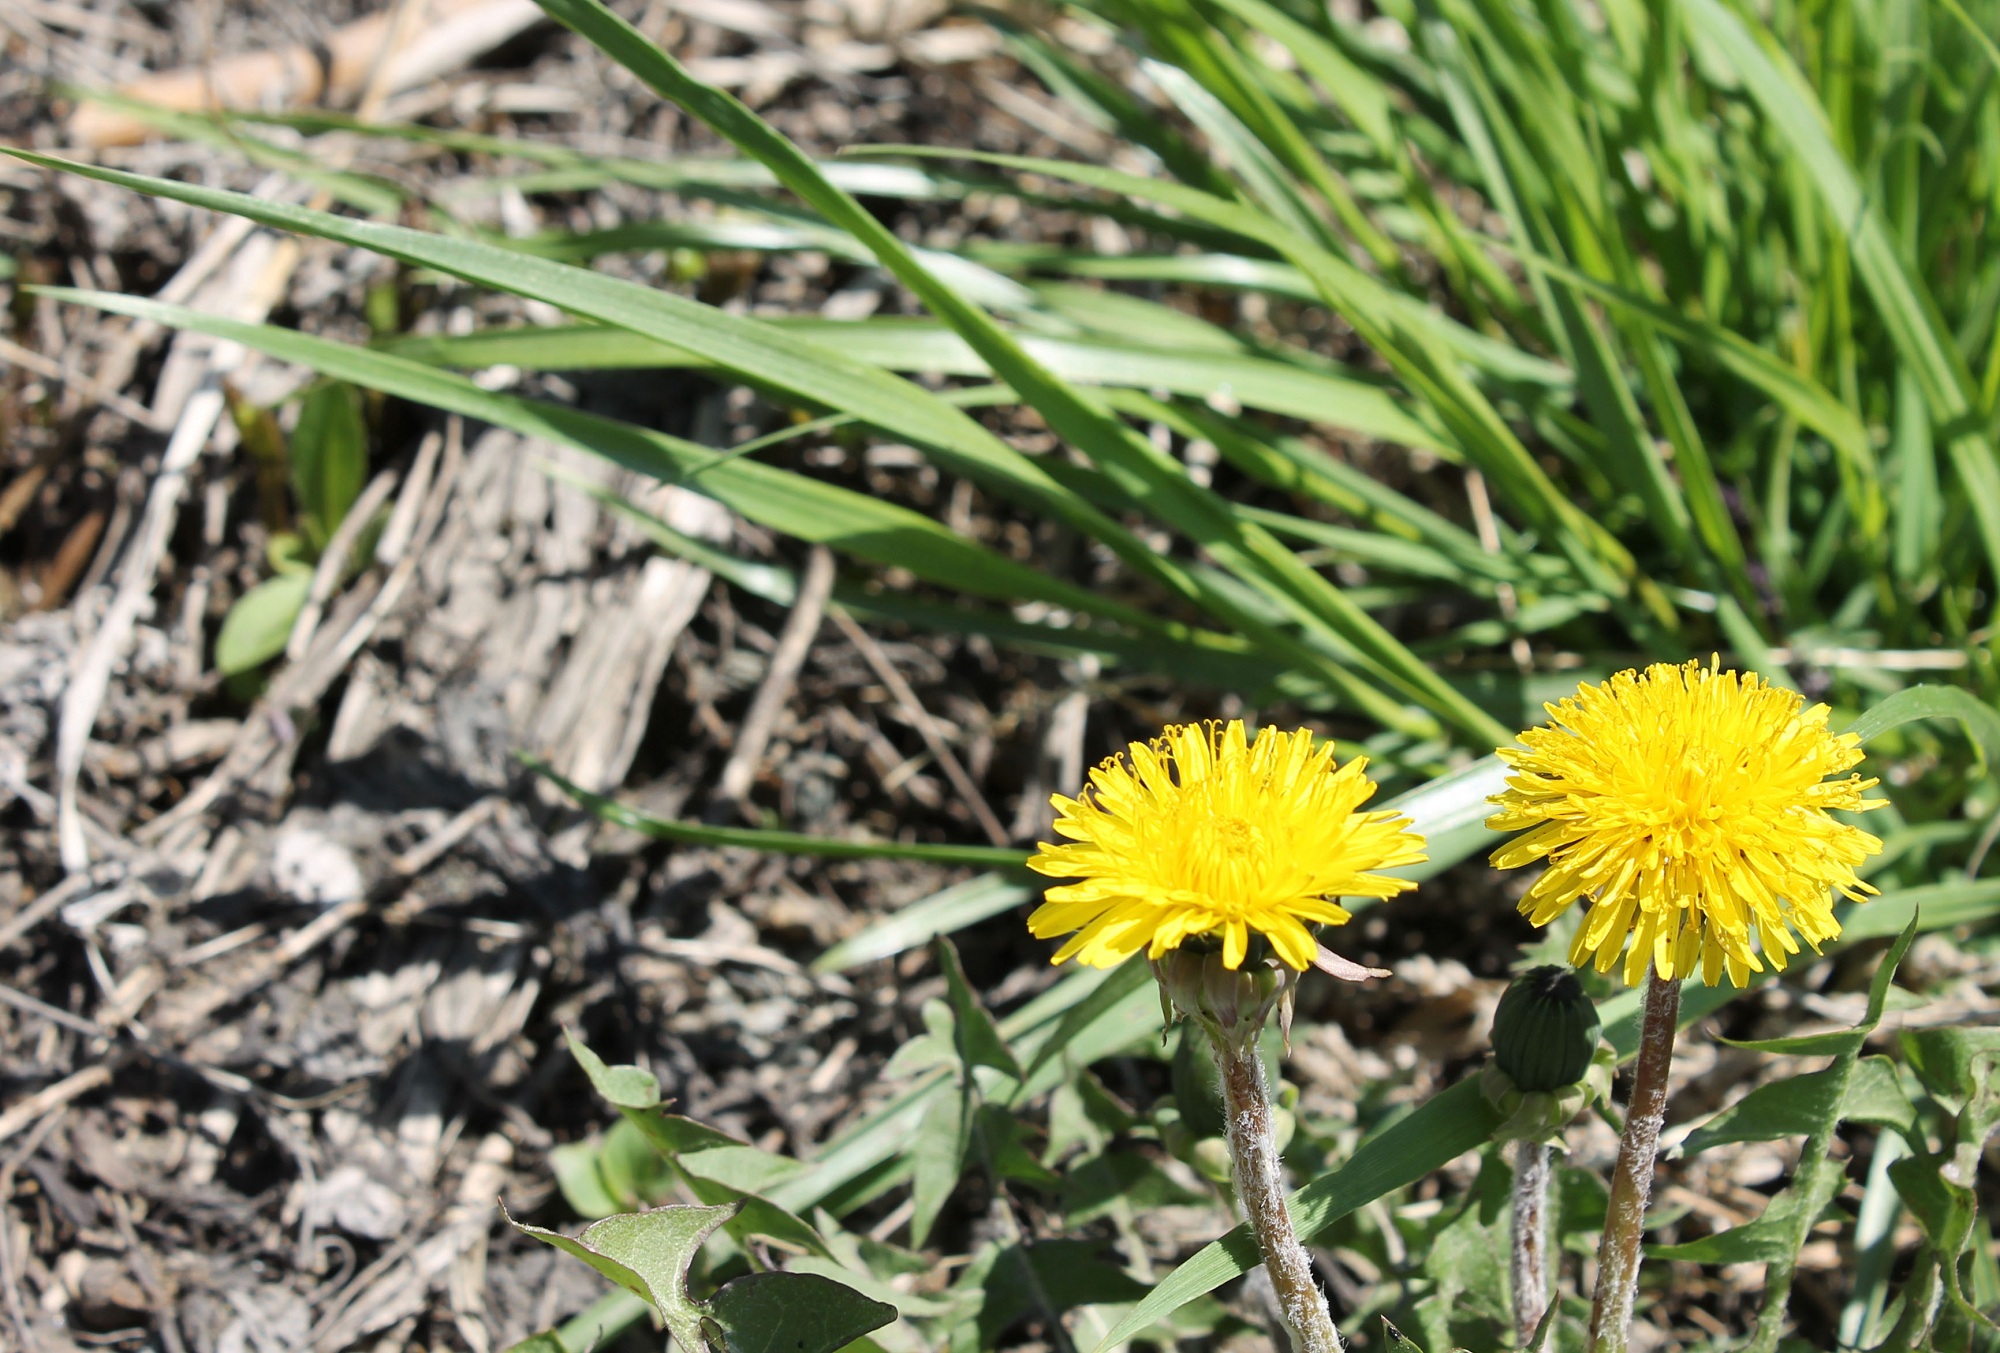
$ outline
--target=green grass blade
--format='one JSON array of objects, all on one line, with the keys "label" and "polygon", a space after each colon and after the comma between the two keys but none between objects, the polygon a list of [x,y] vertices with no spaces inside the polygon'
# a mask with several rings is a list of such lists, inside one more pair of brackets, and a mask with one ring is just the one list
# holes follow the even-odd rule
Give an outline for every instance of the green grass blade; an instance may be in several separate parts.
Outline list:
[{"label": "green grass blade", "polygon": [[1981,28],[1977,21],[1967,12],[1959,0],[1941,0],[1942,5],[1969,33],[1988,60],[1996,69],[2000,69],[2000,46],[1992,34]]},{"label": "green grass blade", "polygon": [[1045,511],[1113,549],[1138,572],[1192,598],[1202,594],[1183,569],[1063,488],[1029,458],[1009,447],[961,411],[912,383],[749,318],[596,272],[518,254],[473,241],[450,239],[393,225],[361,221],[240,194],[67,161],[11,148],[0,150],[29,162],[360,247],[536,299],[698,354],[748,380],[841,411],[929,448],[939,462],[1009,498]]},{"label": "green grass blade", "polygon": [[1989,768],[2000,768],[2000,712],[1963,689],[1932,685],[1916,685],[1882,699],[1857,718],[1847,731],[1858,734],[1864,744],[1892,728],[1915,721],[1952,720],[1961,723],[1981,752]]},{"label": "green grass blade", "polygon": [[1406,319],[1394,298],[1398,293],[1242,206],[1173,183],[1065,161],[913,146],[871,147],[869,153],[917,156],[948,155],[1047,176],[1126,197],[1152,201],[1277,250],[1312,280],[1325,301],[1392,365],[1413,396],[1431,409],[1464,449],[1467,456],[1521,512],[1562,549],[1590,585],[1610,596],[1624,597],[1635,569],[1630,553],[1556,485],[1426,327]]},{"label": "green grass blade", "polygon": [[[558,142],[495,135],[414,123],[368,122],[337,111],[316,110],[274,112],[231,110],[224,119],[229,123],[278,125],[309,134],[332,132],[405,141],[466,154],[518,159],[568,172],[565,190],[596,187],[615,182],[698,196],[713,190],[760,191],[779,186],[776,178],[764,165],[739,159],[692,156],[643,159],[595,154]],[[960,175],[930,172],[907,166],[832,162],[820,165],[821,172],[852,194],[916,201],[961,199],[973,187]],[[521,184],[519,177],[502,174],[482,175],[465,180],[453,190],[468,197],[490,195]]]},{"label": "green grass blade", "polygon": [[1002,847],[859,841],[772,830],[721,826],[673,821],[650,816],[571,782],[538,758],[524,755],[519,759],[531,770],[550,781],[599,818],[656,839],[713,847],[735,847],[784,854],[843,859],[898,859],[993,868],[1022,866],[1033,852]]},{"label": "green grass blade", "polygon": [[1492,845],[1501,837],[1483,825],[1493,811],[1489,799],[1503,790],[1508,770],[1498,757],[1489,755],[1380,804],[1380,809],[1404,812],[1426,839],[1427,861],[1387,872],[1420,882]]},{"label": "green grass blade", "polygon": [[[1257,695],[1274,686],[1285,698],[1324,694],[1324,688],[1297,673],[1274,673],[1270,663],[1238,636],[1195,630],[1184,640],[1160,634],[1124,634],[1102,627],[1062,626],[1018,619],[1014,615],[983,608],[928,601],[838,580],[833,588],[832,602],[861,619],[909,626],[955,636],[979,634],[1002,646],[1066,660],[1088,657],[1108,666],[1155,672],[1193,686]],[[551,464],[538,468],[596,499],[608,510],[628,520],[664,551],[704,568],[750,594],[780,606],[790,606],[797,596],[797,575],[787,567],[748,560],[680,532],[622,495]]]},{"label": "green grass blade", "polygon": [[814,972],[838,972],[905,952],[928,943],[933,937],[950,934],[1022,905],[1037,896],[1037,890],[1026,882],[999,873],[968,880],[901,908],[823,952],[811,965]]},{"label": "green grass blade", "polygon": [[1351,59],[1339,47],[1266,0],[1215,0],[1216,7],[1234,15],[1290,52],[1302,70],[1365,137],[1382,163],[1398,177],[1405,202],[1423,222],[1432,252],[1465,281],[1476,282],[1484,296],[1511,313],[1519,311],[1514,285],[1487,252],[1487,245],[1465,226],[1456,213],[1439,204],[1430,177],[1415,164],[1400,128],[1395,95],[1387,83]]},{"label": "green grass blade", "polygon": [[[1530,242],[1538,253],[1563,262],[1579,246],[1600,253],[1589,238],[1588,206],[1574,201],[1576,177],[1596,178],[1597,167],[1577,145],[1577,131],[1557,114],[1567,101],[1556,89],[1540,88],[1532,101],[1537,113],[1525,127],[1510,121],[1498,95],[1457,31],[1436,19],[1425,25],[1426,46],[1434,57],[1460,129],[1481,164],[1483,186],[1506,214],[1514,238]],[[1646,427],[1609,335],[1597,319],[1573,298],[1530,277],[1551,329],[1561,335],[1592,423],[1608,442],[1601,466],[1611,480],[1642,496],[1668,556],[1693,563],[1700,557],[1689,503]],[[1558,214],[1571,225],[1567,238],[1557,223]]]},{"label": "green grass blade", "polygon": [[[1179,531],[1233,572],[1297,611],[1300,621],[1325,625],[1367,655],[1387,679],[1425,708],[1479,742],[1491,739],[1499,726],[1326,580],[1263,531],[1231,513],[1227,503],[1188,480],[1183,469],[1099,403],[1086,398],[1032,357],[985,312],[933,277],[902,240],[820,173],[807,156],[733,96],[695,79],[680,64],[596,0],[537,0],[547,12],[600,47],[662,96],[671,99],[772,169],[782,182],[836,226],[854,235],[932,311],[970,344],[997,377],[1019,392],[1059,435],[1138,496],[1155,518]],[[1151,577],[1158,578],[1277,652],[1321,670],[1335,686],[1351,685],[1352,677],[1216,592],[1202,589],[1184,570],[1169,567],[1138,538],[1103,519],[1092,535]],[[1412,726],[1407,715],[1379,701],[1364,706],[1370,715],[1395,725]]]},{"label": "green grass blade", "polygon": [[1052,91],[1093,125],[1115,130],[1124,140],[1152,151],[1173,176],[1215,192],[1228,193],[1231,185],[1203,149],[1192,144],[1171,122],[1158,116],[1155,108],[1112,78],[1077,60],[1063,45],[997,11],[983,8],[979,16],[1005,36],[1009,50]]},{"label": "green grass blade", "polygon": [[61,87],[67,97],[123,112],[168,137],[205,144],[235,154],[254,165],[283,172],[287,176],[322,189],[334,200],[379,217],[394,216],[409,199],[405,190],[393,182],[350,171],[328,169],[306,153],[243,132],[227,114],[175,111],[112,91]]},{"label": "green grass blade", "polygon": [[[1274,155],[1215,93],[1180,64],[1148,59],[1141,64],[1142,73],[1207,140],[1221,162],[1228,164],[1251,202],[1294,231],[1316,237],[1331,247],[1338,244],[1317,216],[1296,182]],[[1198,50],[1184,47],[1179,55],[1184,61]],[[1176,24],[1169,31],[1178,35],[1183,30]]]},{"label": "green grass blade", "polygon": [[1782,142],[1805,167],[1807,180],[1820,196],[1835,227],[1846,237],[1855,271],[1868,292],[1901,360],[1915,372],[1933,421],[1946,446],[1976,521],[1989,571],[2000,577],[2000,465],[1979,413],[1978,395],[1964,361],[1922,283],[1905,267],[1878,203],[1872,200],[1833,138],[1825,112],[1786,53],[1752,35],[1737,14],[1718,0],[1678,0],[1690,26],[1731,64]]},{"label": "green grass blade", "polygon": [[[1150,8],[1168,17],[1165,24],[1183,64],[1213,92],[1297,182],[1318,195],[1362,253],[1385,277],[1402,278],[1403,264],[1400,248],[1362,208],[1352,184],[1321,150],[1295,113],[1312,109],[1312,95],[1296,82],[1287,82],[1263,58],[1244,51],[1236,34],[1215,22],[1208,12],[1183,0],[1150,0]],[[1341,250],[1344,242],[1329,229],[1314,230],[1328,246]]]},{"label": "green grass blade", "polygon": [[[682,248],[777,253],[817,250],[848,262],[872,262],[872,258],[851,237],[820,222],[801,219],[773,204],[749,218],[637,221],[598,231],[579,232],[555,231],[516,238],[491,231],[480,231],[479,237],[497,246],[563,262],[580,263],[611,254]],[[1035,297],[1018,283],[965,256],[923,248],[915,252],[930,270],[979,304],[1005,312],[1032,309]]]},{"label": "green grass blade", "polygon": [[1298,436],[1273,435],[1243,419],[1225,417],[1207,408],[1163,403],[1135,391],[1118,394],[1115,404],[1126,412],[1165,423],[1188,439],[1205,439],[1215,444],[1221,457],[1264,484],[1316,500],[1367,523],[1378,533],[1413,542],[1420,542],[1450,562],[1460,581],[1470,585],[1475,578],[1520,582],[1528,577],[1567,578],[1569,571],[1562,561],[1542,556],[1538,572],[1513,555],[1489,553],[1471,532]]},{"label": "green grass blade", "polygon": [[1444,554],[1427,546],[1388,535],[1333,525],[1279,511],[1246,506],[1239,509],[1244,515],[1282,539],[1291,540],[1317,547],[1314,553],[1316,560],[1329,557],[1375,570],[1454,584],[1466,583],[1465,571]]},{"label": "green grass blade", "polygon": [[1872,481],[1880,476],[1867,428],[1859,416],[1816,380],[1735,332],[1722,326],[1690,317],[1666,306],[1528,251],[1516,251],[1522,264],[1613,308],[1637,316],[1698,354],[1714,361],[1760,391],[1828,441],[1859,478]]},{"label": "green grass blade", "polygon": [[1163,623],[1152,616],[1013,561],[961,537],[929,518],[878,498],[748,460],[716,462],[713,450],[660,433],[566,407],[483,390],[467,379],[409,359],[333,342],[273,326],[245,324],[139,298],[50,288],[46,295],[221,337],[344,380],[584,450],[671,483],[703,470],[694,487],[760,524],[877,563],[906,568],[918,576],[973,595],[1008,601],[1031,596],[1152,631]]},{"label": "green grass blade", "polygon": [[[1022,335],[1020,345],[1055,374],[1082,384],[1165,390],[1197,399],[1230,399],[1247,407],[1341,428],[1369,437],[1431,450],[1456,461],[1462,452],[1383,388],[1326,365],[1280,361],[1248,351],[1196,352],[1086,339],[1046,338]],[[503,328],[460,336],[419,336],[384,345],[387,350],[467,369],[502,364],[542,370],[678,367],[705,363],[692,354],[625,331],[589,326]],[[811,319],[773,321],[774,326],[891,371],[981,377],[993,374],[987,363],[953,331],[934,322],[901,318],[850,322]]]},{"label": "green grass blade", "polygon": [[[968,245],[966,253],[996,267],[1017,267],[1036,272],[1121,281],[1159,282],[1259,292],[1316,303],[1325,298],[1300,270],[1286,263],[1235,253],[1131,254],[1105,257],[1047,246]],[[1575,377],[1566,367],[1472,328],[1428,306],[1419,297],[1388,291],[1382,299],[1395,307],[1406,322],[1424,328],[1480,374],[1502,383],[1544,387],[1561,392],[1573,387]]]}]

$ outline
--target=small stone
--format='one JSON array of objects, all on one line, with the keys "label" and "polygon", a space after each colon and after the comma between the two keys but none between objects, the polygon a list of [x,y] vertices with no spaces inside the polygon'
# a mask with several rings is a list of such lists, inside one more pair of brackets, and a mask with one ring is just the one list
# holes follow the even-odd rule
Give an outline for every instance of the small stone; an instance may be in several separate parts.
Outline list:
[{"label": "small stone", "polygon": [[346,1233],[366,1239],[382,1240],[400,1234],[404,1228],[406,1210],[403,1200],[395,1190],[368,1175],[358,1167],[347,1165],[337,1168],[322,1179],[314,1193],[314,1209]]},{"label": "small stone", "polygon": [[348,849],[312,826],[293,824],[280,829],[273,844],[271,874],[276,890],[302,904],[329,907],[361,898],[366,886],[360,869]]},{"label": "small stone", "polygon": [[127,1328],[147,1321],[152,1306],[147,1294],[122,1263],[108,1258],[91,1258],[81,1271],[73,1309],[76,1323],[83,1328],[99,1331]]}]

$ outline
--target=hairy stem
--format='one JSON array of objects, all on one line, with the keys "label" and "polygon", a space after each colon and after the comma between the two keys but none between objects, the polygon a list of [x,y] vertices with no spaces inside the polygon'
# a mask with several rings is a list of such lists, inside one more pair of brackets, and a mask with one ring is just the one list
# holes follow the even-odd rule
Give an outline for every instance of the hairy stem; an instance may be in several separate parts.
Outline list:
[{"label": "hairy stem", "polygon": [[1236,1191],[1259,1247],[1295,1353],[1342,1353],[1343,1346],[1324,1296],[1316,1282],[1309,1257],[1297,1237],[1286,1209],[1281,1169],[1263,1070],[1252,1039],[1242,1048],[1230,1046],[1234,1039],[1213,1039],[1221,1078]]},{"label": "hairy stem", "polygon": [[1515,1169],[1512,1199],[1512,1280],[1515,1318],[1519,1347],[1529,1348],[1547,1307],[1549,1290],[1547,1268],[1547,1203],[1551,1148],[1541,1141],[1521,1140],[1515,1144]]},{"label": "hairy stem", "polygon": [[1662,979],[1655,970],[1648,977],[1634,1085],[1610,1190],[1606,1225],[1601,1242],[1588,1345],[1592,1353],[1625,1353],[1636,1295],[1645,1212],[1649,1200],[1660,1132],[1664,1122],[1669,1073],[1677,1026],[1680,997],[1680,979]]}]

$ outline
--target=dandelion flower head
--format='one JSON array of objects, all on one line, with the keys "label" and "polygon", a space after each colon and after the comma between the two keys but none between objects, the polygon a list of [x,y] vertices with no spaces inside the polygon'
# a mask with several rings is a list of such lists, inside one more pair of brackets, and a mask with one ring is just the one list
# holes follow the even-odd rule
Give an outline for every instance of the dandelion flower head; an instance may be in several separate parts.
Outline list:
[{"label": "dandelion flower head", "polygon": [[1303,972],[1320,952],[1309,925],[1345,923],[1351,913],[1333,899],[1346,896],[1391,897],[1415,885],[1367,871],[1423,861],[1424,840],[1400,813],[1356,811],[1376,791],[1361,757],[1337,766],[1330,746],[1315,747],[1311,732],[1264,729],[1251,743],[1241,721],[1168,726],[1159,737],[1100,763],[1079,798],[1053,797],[1062,844],[1044,843],[1029,867],[1045,875],[1078,880],[1049,889],[1028,927],[1040,939],[1073,933],[1054,958],[1109,968],[1143,949],[1156,959],[1198,935],[1218,937],[1225,966],[1236,970],[1247,956],[1250,931],[1261,932],[1283,963]]},{"label": "dandelion flower head", "polygon": [[1830,816],[1828,809],[1865,810],[1884,805],[1862,794],[1879,782],[1854,775],[1827,781],[1861,761],[1858,737],[1828,731],[1828,709],[1748,675],[1691,662],[1623,672],[1547,708],[1552,720],[1499,753],[1514,771],[1488,827],[1525,833],[1494,852],[1492,864],[1508,869],[1546,858],[1547,867],[1519,905],[1535,925],[1545,925],[1581,898],[1589,903],[1569,956],[1578,967],[1594,956],[1598,971],[1609,972],[1624,953],[1624,980],[1635,985],[1650,964],[1664,980],[1700,971],[1711,986],[1723,972],[1739,987],[1763,967],[1752,941],[1779,971],[1799,948],[1794,929],[1815,951],[1841,929],[1832,912],[1832,893],[1856,900],[1874,891],[1854,871],[1881,840]]}]

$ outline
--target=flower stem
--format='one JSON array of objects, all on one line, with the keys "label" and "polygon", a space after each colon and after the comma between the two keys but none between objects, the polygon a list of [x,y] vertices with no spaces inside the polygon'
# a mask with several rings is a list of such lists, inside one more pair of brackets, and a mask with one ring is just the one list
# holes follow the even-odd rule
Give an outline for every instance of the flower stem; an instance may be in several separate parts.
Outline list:
[{"label": "flower stem", "polygon": [[1645,997],[1634,1085],[1610,1190],[1606,1224],[1600,1247],[1588,1346],[1592,1353],[1626,1353],[1636,1294],[1645,1211],[1649,1200],[1665,1106],[1680,1003],[1680,979],[1662,979],[1656,971],[1650,974]]},{"label": "flower stem", "polygon": [[1214,1043],[1221,1079],[1236,1191],[1257,1242],[1295,1353],[1342,1353],[1343,1345],[1313,1272],[1311,1260],[1297,1237],[1287,1211],[1267,1088],[1253,1039],[1214,1038]]},{"label": "flower stem", "polygon": [[1529,1348],[1546,1310],[1548,1299],[1547,1254],[1547,1201],[1551,1148],[1544,1142],[1525,1139],[1516,1143],[1512,1206],[1512,1279],[1515,1316],[1519,1347]]}]

